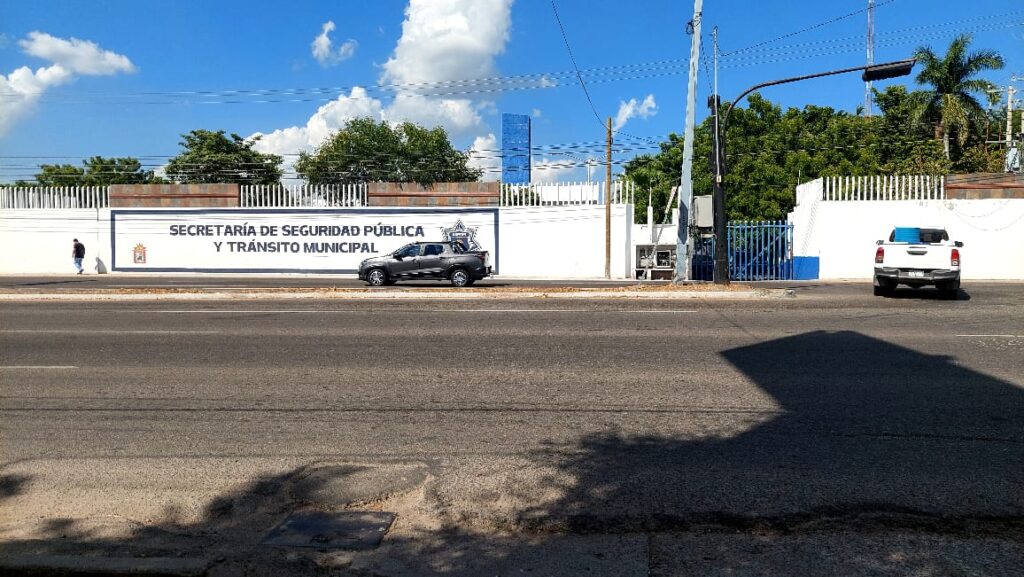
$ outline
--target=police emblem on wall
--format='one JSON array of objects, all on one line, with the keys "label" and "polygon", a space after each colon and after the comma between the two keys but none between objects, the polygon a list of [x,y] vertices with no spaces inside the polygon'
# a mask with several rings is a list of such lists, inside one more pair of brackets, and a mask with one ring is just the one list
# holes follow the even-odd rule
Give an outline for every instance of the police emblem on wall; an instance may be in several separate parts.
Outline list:
[{"label": "police emblem on wall", "polygon": [[146,250],[147,250],[143,244],[139,243],[134,247],[133,252],[133,262],[136,264],[146,264]]},{"label": "police emblem on wall", "polygon": [[466,227],[460,218],[453,227],[442,228],[443,238],[444,241],[457,242],[466,250],[472,251],[481,249],[481,245],[476,241],[477,227]]}]

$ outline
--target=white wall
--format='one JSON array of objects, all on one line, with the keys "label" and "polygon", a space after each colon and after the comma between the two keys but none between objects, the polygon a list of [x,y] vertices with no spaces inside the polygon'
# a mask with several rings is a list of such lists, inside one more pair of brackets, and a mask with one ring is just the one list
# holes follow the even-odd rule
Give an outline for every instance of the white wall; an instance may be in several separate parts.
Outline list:
[{"label": "white wall", "polygon": [[[599,278],[604,276],[605,248],[605,206],[559,206],[555,207],[516,207],[502,208],[500,212],[500,275],[505,276],[518,276],[564,278]],[[630,254],[631,250],[633,205],[612,205],[612,246],[611,273],[613,278],[629,278],[632,265]]]},{"label": "white wall", "polygon": [[[602,278],[604,274],[605,244],[605,206],[501,207],[499,214],[498,265],[501,276],[568,278]],[[0,210],[0,274],[68,274],[74,272],[71,255],[72,238],[77,238],[87,246],[85,265],[88,272],[110,272],[111,256],[110,209],[32,209],[28,210]],[[633,244],[632,205],[612,205],[612,278],[630,278],[634,249]],[[125,265],[131,257],[122,255],[117,258],[119,266]],[[249,217],[259,209],[239,209]],[[252,218],[249,224],[260,224],[264,219]],[[210,264],[196,261],[196,267]]]},{"label": "white wall", "polygon": [[820,258],[820,279],[870,279],[873,273],[873,258],[876,240],[887,239],[894,226],[936,226],[946,228],[952,240],[962,241],[965,246],[961,249],[962,275],[963,279],[1024,279],[1024,258],[1019,255],[1017,248],[1024,244],[1024,199],[860,201],[821,201],[821,180],[798,186],[796,208],[788,217],[794,225],[794,249],[797,256],[816,256]]},{"label": "white wall", "polygon": [[110,257],[109,209],[34,209],[30,210],[0,210],[0,273],[62,273],[69,274],[75,271],[72,260],[72,242],[75,237],[86,246],[86,256],[83,266],[88,273],[108,272]]}]

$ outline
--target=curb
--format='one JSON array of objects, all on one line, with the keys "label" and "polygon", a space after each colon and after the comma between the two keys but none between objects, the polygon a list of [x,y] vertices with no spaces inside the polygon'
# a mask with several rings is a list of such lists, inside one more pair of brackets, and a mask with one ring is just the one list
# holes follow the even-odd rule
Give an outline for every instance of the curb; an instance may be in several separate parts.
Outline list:
[{"label": "curb", "polygon": [[790,289],[757,289],[750,291],[654,291],[648,292],[626,291],[593,291],[551,292],[543,291],[521,292],[418,291],[400,290],[345,292],[318,291],[298,292],[287,291],[245,292],[230,293],[226,292],[123,293],[0,293],[0,301],[16,302],[31,301],[99,301],[112,300],[135,301],[162,300],[198,300],[211,301],[234,300],[518,300],[533,299],[588,300],[623,299],[646,300],[724,299],[729,300],[776,298],[796,298],[796,292]]},{"label": "curb", "polygon": [[154,577],[201,577],[206,574],[211,561],[204,559],[161,557],[137,558],[133,557],[104,557],[57,555],[13,555],[0,558],[0,574],[12,576],[71,576],[94,575],[142,575]]}]

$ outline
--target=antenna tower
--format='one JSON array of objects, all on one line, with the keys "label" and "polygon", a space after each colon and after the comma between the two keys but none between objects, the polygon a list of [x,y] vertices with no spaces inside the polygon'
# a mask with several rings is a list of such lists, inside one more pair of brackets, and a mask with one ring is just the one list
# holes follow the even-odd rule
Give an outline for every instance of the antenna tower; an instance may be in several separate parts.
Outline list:
[{"label": "antenna tower", "polygon": [[[866,57],[866,64],[869,66],[873,65],[874,31],[874,14],[875,0],[868,0],[867,17]],[[872,116],[872,83],[868,80],[865,84],[864,106],[863,109],[866,117]]]}]

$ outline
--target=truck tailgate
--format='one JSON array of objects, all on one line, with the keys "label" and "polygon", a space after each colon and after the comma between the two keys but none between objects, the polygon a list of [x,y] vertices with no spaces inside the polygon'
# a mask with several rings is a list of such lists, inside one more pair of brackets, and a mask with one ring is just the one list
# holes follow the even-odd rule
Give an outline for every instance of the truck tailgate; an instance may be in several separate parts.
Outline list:
[{"label": "truck tailgate", "polygon": [[951,246],[935,244],[921,244],[887,243],[883,245],[884,253],[884,267],[908,269],[950,269]]}]

